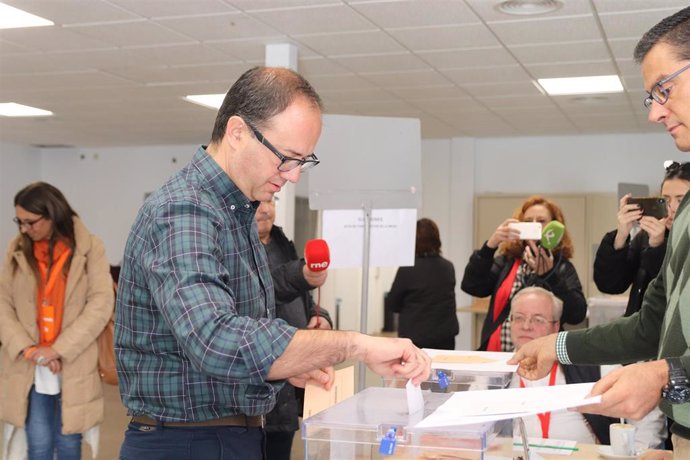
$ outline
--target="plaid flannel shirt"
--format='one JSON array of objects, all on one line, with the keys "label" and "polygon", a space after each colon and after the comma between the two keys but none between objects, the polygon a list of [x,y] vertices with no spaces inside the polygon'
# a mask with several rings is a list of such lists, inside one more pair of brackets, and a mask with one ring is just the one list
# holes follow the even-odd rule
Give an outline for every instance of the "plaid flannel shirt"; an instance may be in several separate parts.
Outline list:
[{"label": "plaid flannel shirt", "polygon": [[147,415],[162,421],[202,421],[236,414],[257,415],[268,413],[275,403],[275,397],[283,383],[265,381],[271,365],[284,351],[296,330],[281,320],[275,320],[274,291],[265,253],[259,239],[254,218],[257,203],[250,202],[201,146],[192,161],[149,197],[141,208],[133,225],[126,245],[117,298],[115,347],[122,400],[131,415]]}]

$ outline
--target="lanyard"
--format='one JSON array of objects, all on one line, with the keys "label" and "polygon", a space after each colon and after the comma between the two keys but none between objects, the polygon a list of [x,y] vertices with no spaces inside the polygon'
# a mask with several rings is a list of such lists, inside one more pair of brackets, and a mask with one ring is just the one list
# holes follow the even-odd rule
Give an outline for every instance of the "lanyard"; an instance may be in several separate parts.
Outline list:
[{"label": "lanyard", "polygon": [[43,291],[43,302],[45,303],[47,299],[51,296],[58,278],[63,275],[63,268],[69,256],[71,251],[66,251],[62,253],[51,268],[50,274],[47,273],[47,264],[39,263],[39,269],[42,277],[45,281],[45,285]]},{"label": "lanyard", "polygon": [[[540,421],[543,439],[548,439],[549,437],[550,418],[551,414],[550,412],[546,412],[537,414]],[[555,362],[552,367],[550,374],[549,381],[549,386],[554,386],[555,384],[558,366],[558,362]],[[525,388],[524,380],[520,377],[520,388]]]},{"label": "lanyard", "polygon": [[59,278],[63,277],[63,268],[69,257],[71,252],[70,250],[65,250],[58,258],[53,265],[49,274],[47,272],[47,264],[39,262],[38,264],[41,277],[41,283],[45,283],[43,286],[39,285],[40,304],[38,306],[38,321],[40,333],[40,341],[41,345],[51,345],[55,340],[61,327],[63,308],[62,302],[64,298],[64,294],[60,296],[59,305],[54,304],[55,299],[54,292],[55,287]]}]

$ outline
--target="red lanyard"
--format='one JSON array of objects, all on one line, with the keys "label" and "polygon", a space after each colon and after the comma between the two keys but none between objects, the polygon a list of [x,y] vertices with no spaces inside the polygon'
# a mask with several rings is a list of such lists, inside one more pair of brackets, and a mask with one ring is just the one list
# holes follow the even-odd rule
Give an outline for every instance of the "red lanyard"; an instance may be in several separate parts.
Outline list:
[{"label": "red lanyard", "polygon": [[[540,421],[542,432],[542,439],[549,439],[549,432],[550,420],[551,412],[546,412],[537,414]],[[555,362],[551,370],[550,375],[549,382],[549,386],[554,386],[555,384],[558,366],[558,362]],[[524,381],[520,377],[520,388],[525,388]]]}]

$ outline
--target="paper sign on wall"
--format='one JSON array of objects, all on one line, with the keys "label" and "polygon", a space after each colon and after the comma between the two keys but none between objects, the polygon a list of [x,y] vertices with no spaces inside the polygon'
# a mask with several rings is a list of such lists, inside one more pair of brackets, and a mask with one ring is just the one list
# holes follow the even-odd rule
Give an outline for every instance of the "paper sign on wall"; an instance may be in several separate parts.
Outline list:
[{"label": "paper sign on wall", "polygon": [[[371,213],[370,256],[370,267],[399,266],[413,266],[415,242],[417,213],[417,209],[373,209]],[[323,210],[323,237],[328,243],[330,249],[331,263],[329,268],[362,267],[364,226],[364,214],[362,210]]]}]

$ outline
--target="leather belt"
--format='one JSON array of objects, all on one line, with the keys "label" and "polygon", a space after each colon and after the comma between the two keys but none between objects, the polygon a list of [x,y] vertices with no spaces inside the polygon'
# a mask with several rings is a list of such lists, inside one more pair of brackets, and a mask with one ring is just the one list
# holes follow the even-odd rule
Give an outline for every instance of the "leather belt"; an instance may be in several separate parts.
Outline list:
[{"label": "leather belt", "polygon": [[241,415],[227,416],[215,419],[204,421],[182,422],[161,422],[147,416],[140,415],[131,417],[132,422],[148,426],[177,427],[183,428],[196,427],[218,427],[225,426],[248,427],[264,427],[264,420],[263,416],[251,416]]}]

